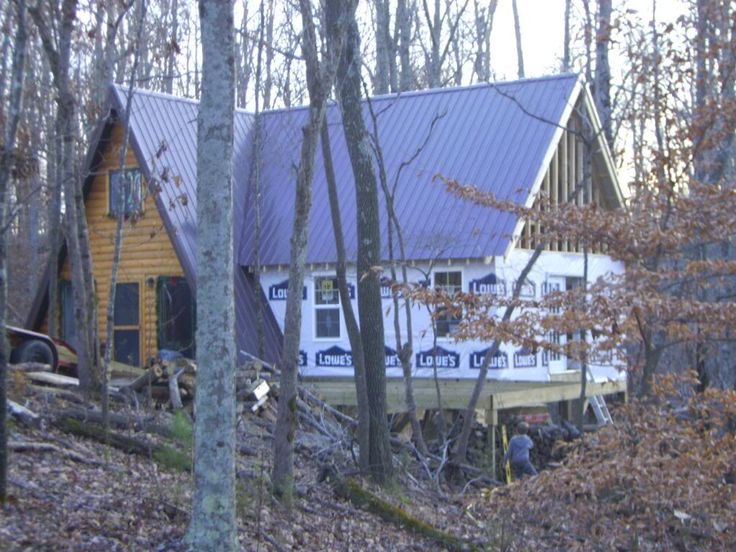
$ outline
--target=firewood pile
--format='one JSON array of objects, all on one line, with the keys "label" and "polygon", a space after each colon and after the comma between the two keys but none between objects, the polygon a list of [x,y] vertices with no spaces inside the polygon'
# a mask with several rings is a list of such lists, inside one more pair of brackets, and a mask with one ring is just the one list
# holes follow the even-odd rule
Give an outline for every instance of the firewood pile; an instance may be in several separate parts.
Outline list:
[{"label": "firewood pile", "polygon": [[[559,424],[551,423],[539,423],[530,425],[529,435],[535,444],[531,452],[531,462],[539,469],[556,465],[566,456],[566,444],[580,438],[581,434],[575,426],[566,420],[561,420]],[[471,453],[479,461],[483,456],[488,457],[490,446],[488,442],[488,432],[485,426],[478,424],[474,431],[472,440],[470,445]],[[497,431],[495,435],[498,466],[499,470],[503,451],[500,431]],[[506,426],[508,440],[514,435],[516,426],[521,419],[513,418]]]}]

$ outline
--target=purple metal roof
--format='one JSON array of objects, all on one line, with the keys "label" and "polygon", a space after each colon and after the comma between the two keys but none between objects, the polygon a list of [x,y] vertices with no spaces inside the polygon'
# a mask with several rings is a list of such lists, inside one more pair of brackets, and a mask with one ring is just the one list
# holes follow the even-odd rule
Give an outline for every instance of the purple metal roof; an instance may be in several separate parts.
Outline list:
[{"label": "purple metal roof", "polygon": [[[540,168],[577,83],[577,75],[564,75],[537,79],[390,95],[372,99],[390,187],[396,182],[396,209],[405,238],[408,258],[415,260],[480,257],[504,254],[516,221],[513,216],[490,211],[450,196],[434,178],[438,174],[494,192],[498,197],[525,202]],[[149,181],[160,182],[157,205],[189,282],[196,290],[196,160],[197,102],[166,95],[139,90],[134,93],[131,116],[131,141]],[[298,157],[308,110],[299,108],[263,113],[263,157],[261,174],[263,195],[261,261],[265,265],[288,264]],[[253,263],[254,215],[250,177],[254,115],[238,110],[235,117],[234,172],[236,257],[243,268]],[[267,360],[277,360],[283,337],[264,296],[257,294],[252,277],[244,269],[236,270],[235,282],[238,347],[256,353],[256,308],[259,300],[264,309]],[[354,260],[356,247],[354,184],[338,109],[333,105],[327,112],[348,257]],[[317,151],[307,262],[335,262],[335,248],[322,157]],[[112,93],[112,104],[119,114],[124,113],[126,90],[117,86]],[[374,129],[366,102],[364,112],[369,130]],[[382,207],[381,228],[385,236],[386,214]],[[401,164],[414,159],[399,172]]]},{"label": "purple metal roof", "polygon": [[[159,187],[156,202],[176,252],[192,289],[196,291],[196,173],[197,102],[137,89],[133,96],[130,119],[132,144],[149,182],[158,181]],[[239,348],[257,356],[256,308],[259,299],[253,280],[241,268],[235,274],[236,333]],[[243,213],[251,147],[249,135],[253,122],[253,116],[238,110],[235,117],[234,140],[234,185],[235,241],[240,234],[243,218],[237,213]],[[265,343],[265,360],[274,361],[279,358],[282,334],[263,294],[260,299],[263,308]],[[124,114],[127,90],[116,86],[113,90],[113,105],[119,114]]]},{"label": "purple metal roof", "polygon": [[[504,254],[517,219],[511,215],[490,211],[449,195],[434,177],[442,175],[521,203],[525,202],[568,105],[578,79],[575,74],[511,82],[432,90],[383,96],[370,100],[377,117],[379,138],[385,160],[389,185],[393,186],[401,165],[413,157],[426,140],[426,145],[411,163],[403,168],[397,181],[395,207],[403,230],[408,258],[412,260],[485,257]],[[265,265],[288,264],[298,157],[307,110],[301,108],[264,112],[262,187],[262,222],[261,262]],[[338,109],[332,105],[327,114],[348,257],[354,260],[356,248],[356,210],[352,172]],[[317,150],[312,211],[310,221],[307,263],[335,262],[336,255],[321,149]],[[254,215],[249,191],[239,249],[239,262],[246,267],[253,263]],[[386,236],[386,212],[381,194],[381,229]],[[368,107],[364,101],[364,114],[369,131],[374,129]],[[388,257],[384,238],[383,257]]]}]

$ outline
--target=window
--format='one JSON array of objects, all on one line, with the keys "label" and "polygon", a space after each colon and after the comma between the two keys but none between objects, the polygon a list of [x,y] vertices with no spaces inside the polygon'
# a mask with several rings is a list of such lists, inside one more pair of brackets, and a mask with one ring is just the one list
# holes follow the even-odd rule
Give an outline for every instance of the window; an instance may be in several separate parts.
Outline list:
[{"label": "window", "polygon": [[180,352],[184,357],[194,358],[195,352],[194,341],[196,322],[196,311],[195,302],[186,279],[182,277],[169,277],[163,276],[158,278],[157,291],[157,302],[158,314],[157,318],[158,330],[157,348]]},{"label": "window", "polygon": [[[451,296],[458,292],[462,291],[462,271],[448,271],[438,272],[434,272],[434,285],[435,289],[441,290]],[[435,320],[436,333],[437,337],[449,337],[454,333],[461,319],[448,313],[442,314],[441,312]]]},{"label": "window", "polygon": [[108,196],[108,211],[110,215],[117,216],[121,214],[126,217],[138,215],[143,211],[143,190],[141,173],[139,169],[126,169],[122,171],[118,170],[109,171],[108,179],[109,183]]},{"label": "window", "polygon": [[340,302],[336,277],[326,276],[328,277],[316,277],[314,281],[315,289],[315,334],[316,338],[334,339],[340,339]]},{"label": "window", "polygon": [[59,285],[60,291],[59,295],[60,299],[60,332],[61,338],[74,347],[76,347],[76,326],[74,314],[74,301],[72,283],[67,280],[60,280]]},{"label": "window", "polygon": [[114,312],[113,345],[114,360],[120,362],[134,366],[140,366],[140,328],[139,305],[139,283],[121,283],[116,285]]}]

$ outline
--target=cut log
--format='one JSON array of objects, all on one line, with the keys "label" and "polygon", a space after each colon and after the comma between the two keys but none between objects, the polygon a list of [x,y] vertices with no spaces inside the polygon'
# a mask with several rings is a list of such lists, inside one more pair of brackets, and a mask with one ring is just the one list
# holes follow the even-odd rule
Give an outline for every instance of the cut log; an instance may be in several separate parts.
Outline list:
[{"label": "cut log", "polygon": [[11,372],[52,372],[52,368],[49,364],[45,364],[34,362],[26,362],[24,363],[12,364],[8,365]]},{"label": "cut log", "polygon": [[163,376],[163,370],[161,366],[157,364],[154,364],[131,382],[127,385],[121,387],[119,391],[126,393],[131,391],[136,392],[154,383]]},{"label": "cut log", "polygon": [[[158,434],[164,437],[171,437],[171,431],[169,426],[144,419],[137,418],[118,413],[110,412],[108,415],[108,421],[111,426],[119,429],[141,431]],[[58,419],[71,418],[80,422],[91,422],[97,424],[103,424],[103,419],[101,411],[96,410],[69,408],[60,411],[55,414]]]},{"label": "cut log", "polygon": [[25,376],[33,381],[57,387],[66,388],[75,388],[79,387],[79,380],[76,378],[65,376],[58,374],[46,372],[27,372]]}]

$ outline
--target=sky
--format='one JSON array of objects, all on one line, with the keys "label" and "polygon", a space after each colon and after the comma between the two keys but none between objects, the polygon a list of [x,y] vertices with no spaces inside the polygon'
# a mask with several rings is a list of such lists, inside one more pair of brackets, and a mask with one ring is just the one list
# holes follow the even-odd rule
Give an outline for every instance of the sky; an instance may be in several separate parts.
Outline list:
[{"label": "sky", "polygon": [[[517,0],[518,5],[526,76],[537,76],[559,71],[563,50],[565,0]],[[491,38],[491,62],[498,80],[516,79],[517,67],[512,6],[512,0],[499,0]],[[686,10],[686,0],[656,0],[658,20],[673,21]],[[643,21],[651,20],[652,6],[653,0],[613,0],[614,11],[619,11],[625,6],[627,10],[635,10]],[[578,10],[574,18],[582,19],[582,0],[573,0],[573,10]],[[596,8],[597,0],[590,0],[591,10]],[[630,17],[638,15],[631,13]]]}]

